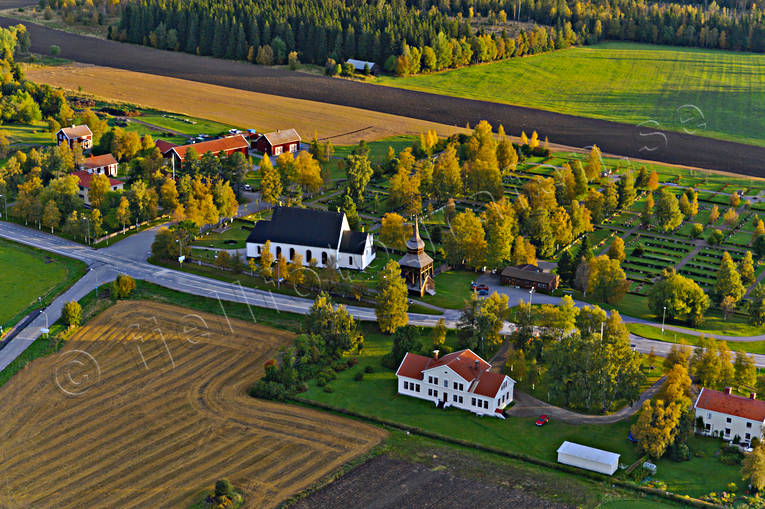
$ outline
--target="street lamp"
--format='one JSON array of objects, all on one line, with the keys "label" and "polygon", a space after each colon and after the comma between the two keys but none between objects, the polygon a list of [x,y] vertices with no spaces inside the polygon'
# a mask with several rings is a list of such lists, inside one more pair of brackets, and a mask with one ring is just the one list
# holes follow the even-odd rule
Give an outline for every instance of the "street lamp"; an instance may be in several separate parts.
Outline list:
[{"label": "street lamp", "polygon": [[664,333],[664,328],[666,311],[667,307],[665,306],[663,306],[663,313],[662,322],[662,326],[661,331],[663,335]]},{"label": "street lamp", "polygon": [[529,303],[529,320],[531,320],[531,314],[533,295],[535,289],[533,286],[529,291],[530,298]]},{"label": "street lamp", "polygon": [[82,217],[81,215],[81,219],[86,221],[87,223],[87,244],[90,245],[90,221],[88,217],[84,215]]}]

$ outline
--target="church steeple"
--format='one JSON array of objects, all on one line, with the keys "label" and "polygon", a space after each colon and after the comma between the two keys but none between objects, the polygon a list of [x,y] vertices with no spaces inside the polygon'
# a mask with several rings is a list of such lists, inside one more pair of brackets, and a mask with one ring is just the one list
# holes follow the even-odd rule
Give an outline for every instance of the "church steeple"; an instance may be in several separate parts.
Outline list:
[{"label": "church steeple", "polygon": [[406,244],[408,252],[412,254],[418,254],[424,252],[425,243],[421,238],[419,232],[418,219],[416,216],[413,227],[413,234],[410,240]]}]

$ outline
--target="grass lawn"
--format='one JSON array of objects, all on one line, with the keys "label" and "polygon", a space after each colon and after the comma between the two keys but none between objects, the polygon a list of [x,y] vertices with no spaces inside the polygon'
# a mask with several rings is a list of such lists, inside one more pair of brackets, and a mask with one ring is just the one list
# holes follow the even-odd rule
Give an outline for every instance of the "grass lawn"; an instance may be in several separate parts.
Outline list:
[{"label": "grass lawn", "polygon": [[[195,246],[210,247],[228,249],[242,249],[246,247],[246,240],[251,230],[252,225],[241,221],[235,220],[230,228],[221,233],[211,232],[195,241],[191,244]],[[250,229],[244,229],[243,226],[248,226]]]},{"label": "grass lawn", "polygon": [[[626,325],[630,331],[634,334],[645,338],[672,343],[678,343],[682,341],[691,346],[696,345],[698,341],[698,336],[666,329],[663,335],[659,327],[642,324],[631,323]],[[728,341],[727,344],[731,350],[759,354],[765,354],[765,341],[744,342],[732,341]]]},{"label": "grass lawn", "polygon": [[[410,135],[399,135],[378,140],[366,143],[369,150],[369,159],[374,164],[379,164],[383,162],[387,154],[389,146],[393,147],[397,153],[411,146],[418,141],[418,137]],[[334,156],[340,158],[346,157],[353,149],[356,145],[335,146]],[[305,141],[310,142],[310,140]]]},{"label": "grass lawn", "polygon": [[471,290],[470,283],[477,278],[479,274],[467,271],[457,271],[453,270],[439,274],[435,277],[436,293],[434,296],[427,295],[421,299],[427,303],[444,308],[453,309],[462,309],[465,305],[465,301],[469,299]]},{"label": "grass lawn", "polygon": [[0,292],[0,323],[6,331],[21,318],[37,306],[37,297],[42,297],[43,304],[47,305],[57,295],[70,286],[85,273],[85,263],[4,240],[0,240],[0,265],[3,269],[0,273],[0,286],[4,291]]},{"label": "grass lawn", "polygon": [[43,122],[37,122],[32,124],[7,124],[0,126],[0,130],[8,139],[12,145],[54,145],[54,137],[48,130],[47,123]]},{"label": "grass lawn", "polygon": [[765,146],[765,135],[760,127],[760,119],[765,109],[765,55],[741,52],[660,46],[632,43],[606,42],[595,45],[575,48],[427,75],[421,75],[404,78],[379,77],[377,83],[444,94],[534,107],[558,112],[636,124],[648,120],[656,121],[661,128],[675,130],[685,128],[696,134]]},{"label": "grass lawn", "polygon": [[[534,426],[535,418],[521,418],[511,417],[505,420],[479,416],[452,408],[440,411],[432,403],[396,394],[397,381],[394,372],[381,366],[381,357],[391,349],[391,337],[374,332],[366,332],[364,346],[356,366],[337,374],[337,379],[330,382],[331,392],[310,382],[308,391],[299,395],[303,398],[435,432],[445,435],[540,458],[553,462],[557,460],[556,450],[565,439],[619,453],[623,464],[631,464],[639,458],[637,450],[626,438],[636,416],[620,423],[605,425],[571,425],[553,421],[543,427]],[[670,490],[697,496],[714,491],[723,491],[728,482],[741,480],[737,467],[727,467],[714,458],[713,453],[718,446],[715,439],[693,439],[692,445],[705,455],[686,463],[678,463],[663,459],[658,461],[659,471],[655,479],[666,481]],[[353,380],[356,374],[364,371],[367,366],[373,366],[374,373],[364,373],[362,381]],[[699,476],[698,472],[714,468],[715,474],[708,476]],[[453,345],[455,339],[453,333],[447,337],[447,344]],[[424,336],[421,341],[426,342],[431,338]]]},{"label": "grass lawn", "polygon": [[150,124],[156,126],[161,129],[176,131],[190,135],[198,135],[202,134],[215,135],[223,133],[227,133],[231,126],[216,122],[203,119],[188,117],[183,115],[167,113],[154,112],[150,112],[137,118],[139,120]]}]

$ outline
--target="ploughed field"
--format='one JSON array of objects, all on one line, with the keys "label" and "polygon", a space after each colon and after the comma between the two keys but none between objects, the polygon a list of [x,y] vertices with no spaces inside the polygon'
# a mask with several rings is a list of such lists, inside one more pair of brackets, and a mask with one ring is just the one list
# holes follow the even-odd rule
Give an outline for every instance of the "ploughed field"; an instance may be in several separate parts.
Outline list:
[{"label": "ploughed field", "polygon": [[250,384],[262,375],[264,363],[282,346],[291,342],[294,335],[259,325],[163,304],[136,301],[118,303],[77,331],[59,352],[35,361],[0,388],[0,400],[6,410],[0,428],[3,439],[0,469],[3,473],[0,507],[186,507],[223,476],[244,492],[247,507],[271,507],[308,486],[352,458],[370,449],[385,436],[384,430],[303,408],[253,399],[245,393]]},{"label": "ploughed field", "polygon": [[[663,124],[663,118],[641,127],[598,119],[573,116],[522,106],[491,102],[492,98],[481,95],[479,100],[380,86],[269,67],[259,66],[143,47],[68,33],[29,24],[33,52],[47,54],[52,43],[61,46],[61,57],[81,62],[183,79],[279,96],[347,106],[456,126],[474,125],[483,118],[495,125],[502,123],[510,134],[518,135],[521,130],[536,130],[554,143],[578,147],[587,147],[595,143],[608,153],[764,177],[761,163],[765,158],[764,148],[658,128],[674,126]],[[733,112],[753,117],[752,129],[758,128],[759,106],[746,109],[746,90],[734,85],[747,73],[746,69],[733,69],[728,83],[709,96],[708,103],[734,100],[742,105]],[[625,106],[651,100],[651,94],[642,89],[636,94],[623,91]],[[590,85],[574,90],[597,109],[604,98],[592,94]],[[684,125],[696,133],[701,131],[690,107],[679,112],[691,117]],[[707,132],[720,128],[720,123],[734,121],[728,117],[712,122],[707,115]],[[617,72],[605,77],[609,82],[618,82],[626,78]],[[491,87],[509,88],[519,86],[509,79]],[[19,22],[9,18],[0,18],[0,24],[6,26]],[[655,75],[638,76],[648,83],[656,80]],[[279,111],[279,101],[268,102],[273,110]],[[557,81],[553,74],[538,80]],[[663,92],[657,87],[654,96]]]}]

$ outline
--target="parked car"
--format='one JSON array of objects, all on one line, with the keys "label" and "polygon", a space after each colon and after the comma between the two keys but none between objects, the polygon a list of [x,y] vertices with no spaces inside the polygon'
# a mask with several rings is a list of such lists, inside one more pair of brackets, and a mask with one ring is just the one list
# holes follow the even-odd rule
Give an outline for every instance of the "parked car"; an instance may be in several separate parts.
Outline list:
[{"label": "parked car", "polygon": [[479,296],[488,296],[489,294],[489,293],[488,289],[481,289],[477,291],[477,292]]},{"label": "parked car", "polygon": [[245,191],[251,192],[252,190],[252,186],[249,184],[244,184],[243,188],[244,188]]},{"label": "parked car", "polygon": [[549,418],[545,413],[538,418],[536,422],[536,426],[543,426],[549,422]]}]

